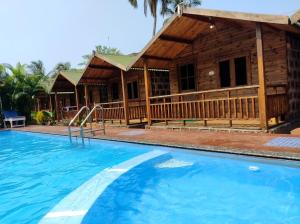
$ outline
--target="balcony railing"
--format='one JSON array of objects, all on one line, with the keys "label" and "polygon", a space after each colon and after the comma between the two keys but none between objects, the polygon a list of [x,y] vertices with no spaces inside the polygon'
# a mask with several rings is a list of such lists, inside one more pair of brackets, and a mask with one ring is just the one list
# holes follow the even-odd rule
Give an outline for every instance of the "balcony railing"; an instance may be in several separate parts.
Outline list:
[{"label": "balcony railing", "polygon": [[[233,120],[247,120],[251,119],[258,120],[259,118],[258,85],[248,86],[213,90],[194,92],[152,97],[150,99],[150,104],[151,120],[163,121],[174,120],[217,120],[219,119],[232,121]],[[282,86],[272,86],[268,90],[268,118],[284,115],[287,111],[286,90],[280,89]]]}]

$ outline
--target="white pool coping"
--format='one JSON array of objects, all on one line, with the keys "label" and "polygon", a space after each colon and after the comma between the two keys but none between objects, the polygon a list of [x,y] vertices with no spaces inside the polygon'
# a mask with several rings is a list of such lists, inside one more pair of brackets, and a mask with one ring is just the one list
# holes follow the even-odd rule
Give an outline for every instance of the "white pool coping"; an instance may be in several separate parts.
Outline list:
[{"label": "white pool coping", "polygon": [[139,165],[144,162],[162,155],[167,153],[167,151],[158,150],[154,150],[135,157],[131,159],[109,168],[104,169],[86,182],[80,186],[68,195],[61,201],[49,212],[40,220],[39,224],[80,224],[83,220],[88,211],[97,199],[105,190],[109,185],[117,179],[123,174],[127,172],[131,169]]}]

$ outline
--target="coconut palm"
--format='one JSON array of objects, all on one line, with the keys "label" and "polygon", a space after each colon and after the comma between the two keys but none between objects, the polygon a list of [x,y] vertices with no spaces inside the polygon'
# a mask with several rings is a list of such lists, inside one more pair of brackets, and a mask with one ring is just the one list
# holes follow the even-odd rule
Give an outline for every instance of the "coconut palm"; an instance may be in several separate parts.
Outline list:
[{"label": "coconut palm", "polygon": [[30,65],[29,64],[28,68],[32,74],[36,75],[37,76],[44,77],[45,75],[45,70],[43,62],[40,60],[36,61],[32,61]]},{"label": "coconut palm", "polygon": [[[111,47],[100,45],[98,45],[96,46],[94,51],[99,54],[110,55],[122,55],[121,51],[119,49]],[[80,66],[85,66],[92,57],[92,54],[86,54],[88,55],[83,55],[82,57],[84,61],[78,64]]]},{"label": "coconut palm", "polygon": [[68,62],[61,62],[57,64],[56,65],[53,70],[48,74],[53,77],[59,73],[60,71],[69,70],[71,69],[71,64]]},{"label": "coconut palm", "polygon": [[201,5],[202,3],[202,1],[200,0],[167,0],[167,6],[162,13],[163,16],[166,15],[170,16],[176,13],[176,8],[177,10],[178,5],[182,5],[184,7],[196,7]]},{"label": "coconut palm", "polygon": [[[146,17],[148,13],[148,7],[150,10],[150,12],[154,20],[153,29],[153,37],[156,33],[157,21],[158,12],[157,14],[158,6],[159,2],[161,5],[162,12],[166,11],[168,0],[144,0],[144,13]],[[138,3],[137,0],[129,0],[129,2],[134,8],[138,7]]]}]

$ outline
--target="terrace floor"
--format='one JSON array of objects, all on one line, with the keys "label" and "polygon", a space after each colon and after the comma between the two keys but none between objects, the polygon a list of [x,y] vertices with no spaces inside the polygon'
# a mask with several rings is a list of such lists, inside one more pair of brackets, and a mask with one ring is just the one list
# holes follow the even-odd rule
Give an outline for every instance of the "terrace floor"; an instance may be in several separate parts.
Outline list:
[{"label": "terrace floor", "polygon": [[[179,131],[161,129],[135,129],[123,127],[106,127],[106,135],[100,133],[94,138],[133,142],[162,145],[167,146],[173,146],[201,150],[224,152],[239,154],[262,156],[300,160],[300,131],[296,131],[292,134],[288,135],[280,134],[256,133],[241,133],[215,132],[191,130]],[[63,126],[42,126],[34,125],[23,128],[14,129],[25,131],[47,133],[53,134],[68,135],[67,127]]]}]

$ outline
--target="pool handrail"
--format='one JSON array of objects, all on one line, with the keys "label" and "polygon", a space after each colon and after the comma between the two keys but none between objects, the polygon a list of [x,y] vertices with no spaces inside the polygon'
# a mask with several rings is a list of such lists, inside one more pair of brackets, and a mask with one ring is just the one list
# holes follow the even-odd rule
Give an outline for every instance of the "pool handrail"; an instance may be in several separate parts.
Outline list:
[{"label": "pool handrail", "polygon": [[[84,126],[88,120],[97,109],[100,109],[101,113],[101,121],[99,123],[101,122],[102,124],[102,128],[98,129],[103,131],[103,134],[105,134],[105,129],[104,112],[104,108],[99,104],[94,104],[94,106],[93,108],[81,123],[80,126],[80,136],[82,139],[83,144],[84,142]],[[93,130],[92,121],[91,123],[90,121],[90,131],[92,134]]]},{"label": "pool handrail", "polygon": [[90,111],[90,110],[88,106],[83,106],[76,114],[70,122],[68,126],[68,131],[70,140],[72,143],[72,132],[71,127],[75,121],[84,110],[86,110],[88,114]]}]

